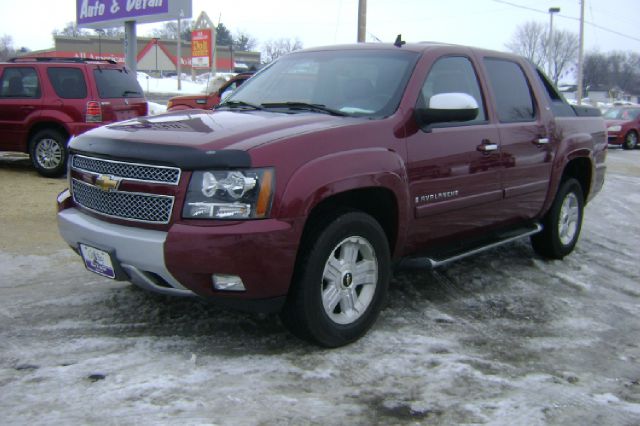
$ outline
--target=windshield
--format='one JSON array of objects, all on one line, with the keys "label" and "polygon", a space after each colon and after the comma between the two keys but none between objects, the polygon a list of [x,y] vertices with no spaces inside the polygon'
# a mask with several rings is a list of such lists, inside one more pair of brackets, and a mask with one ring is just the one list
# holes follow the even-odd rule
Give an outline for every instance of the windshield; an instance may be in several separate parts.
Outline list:
[{"label": "windshield", "polygon": [[234,92],[222,106],[245,105],[258,106],[268,110],[288,112],[311,111],[353,116],[384,117],[392,114],[397,108],[403,92],[418,57],[417,53],[398,49],[397,51],[383,50],[372,50],[360,51],[350,50],[295,53],[281,58],[250,79]]},{"label": "windshield", "polygon": [[603,116],[605,119],[626,120],[635,120],[640,114],[640,108],[636,109],[624,108],[611,108],[604,113]]}]

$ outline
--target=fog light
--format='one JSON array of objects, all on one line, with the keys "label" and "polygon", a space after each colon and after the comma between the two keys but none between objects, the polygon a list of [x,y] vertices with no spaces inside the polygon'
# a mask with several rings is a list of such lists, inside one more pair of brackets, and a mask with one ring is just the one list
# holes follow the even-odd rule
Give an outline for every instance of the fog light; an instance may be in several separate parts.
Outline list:
[{"label": "fog light", "polygon": [[216,290],[227,291],[245,291],[244,285],[240,277],[236,276],[226,275],[222,275],[214,274],[212,277],[213,285]]}]

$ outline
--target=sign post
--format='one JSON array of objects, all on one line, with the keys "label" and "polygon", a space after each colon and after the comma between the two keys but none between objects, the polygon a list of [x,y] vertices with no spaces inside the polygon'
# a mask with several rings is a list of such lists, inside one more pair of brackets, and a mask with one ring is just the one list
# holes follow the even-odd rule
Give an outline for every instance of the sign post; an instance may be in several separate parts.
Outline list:
[{"label": "sign post", "polygon": [[[126,66],[134,72],[137,68],[137,48],[136,23],[147,23],[189,18],[192,16],[192,0],[76,0],[76,21],[79,28],[103,29],[125,25],[124,49]],[[180,73],[180,52],[178,47],[177,69]]]},{"label": "sign post", "polygon": [[192,63],[192,67],[195,69],[208,69],[211,67],[212,53],[212,29],[200,29],[192,31],[191,49]]}]

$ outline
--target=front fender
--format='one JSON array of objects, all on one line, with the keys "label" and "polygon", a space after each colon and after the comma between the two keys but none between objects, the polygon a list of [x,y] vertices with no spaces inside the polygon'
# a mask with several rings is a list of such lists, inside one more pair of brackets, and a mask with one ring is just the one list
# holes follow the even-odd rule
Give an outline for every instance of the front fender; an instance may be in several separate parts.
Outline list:
[{"label": "front fender", "polygon": [[308,217],[313,209],[321,202],[333,196],[353,190],[369,188],[383,188],[389,190],[395,196],[398,212],[398,240],[395,244],[397,248],[403,247],[406,234],[406,228],[409,218],[408,202],[409,198],[406,169],[403,160],[396,152],[383,148],[366,148],[334,153],[313,160],[303,165],[294,172],[288,182],[282,196],[277,215],[281,217]]}]

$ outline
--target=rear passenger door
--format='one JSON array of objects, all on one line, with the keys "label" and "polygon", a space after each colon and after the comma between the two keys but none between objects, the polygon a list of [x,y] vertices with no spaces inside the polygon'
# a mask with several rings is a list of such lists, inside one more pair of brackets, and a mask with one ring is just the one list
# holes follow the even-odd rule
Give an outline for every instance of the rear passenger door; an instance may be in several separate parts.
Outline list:
[{"label": "rear passenger door", "polygon": [[55,67],[47,67],[47,77],[58,99],[51,103],[51,108],[58,110],[71,119],[71,122],[78,123],[85,121],[84,115],[87,107],[87,86],[85,76],[83,70],[78,67],[65,66]]},{"label": "rear passenger door", "polygon": [[501,175],[505,193],[504,211],[512,219],[528,219],[533,217],[540,211],[548,190],[553,157],[551,138],[547,132],[548,124],[543,117],[541,109],[534,96],[530,83],[522,66],[518,63],[509,59],[486,57],[483,60],[489,85],[495,102],[504,166]]},{"label": "rear passenger door", "polygon": [[30,66],[5,66],[0,69],[0,149],[7,151],[27,151],[27,139],[30,122],[39,114],[42,101],[41,81],[35,68]]},{"label": "rear passenger door", "polygon": [[428,107],[431,96],[444,93],[464,93],[474,97],[479,107],[479,113],[474,120],[463,122],[439,123],[418,131],[407,138],[408,166],[411,194],[415,209],[416,225],[409,236],[417,244],[426,241],[481,228],[499,222],[502,218],[496,207],[503,197],[500,179],[501,163],[498,128],[489,119],[484,95],[472,60],[465,56],[444,56],[435,61],[427,75],[416,108]]}]

